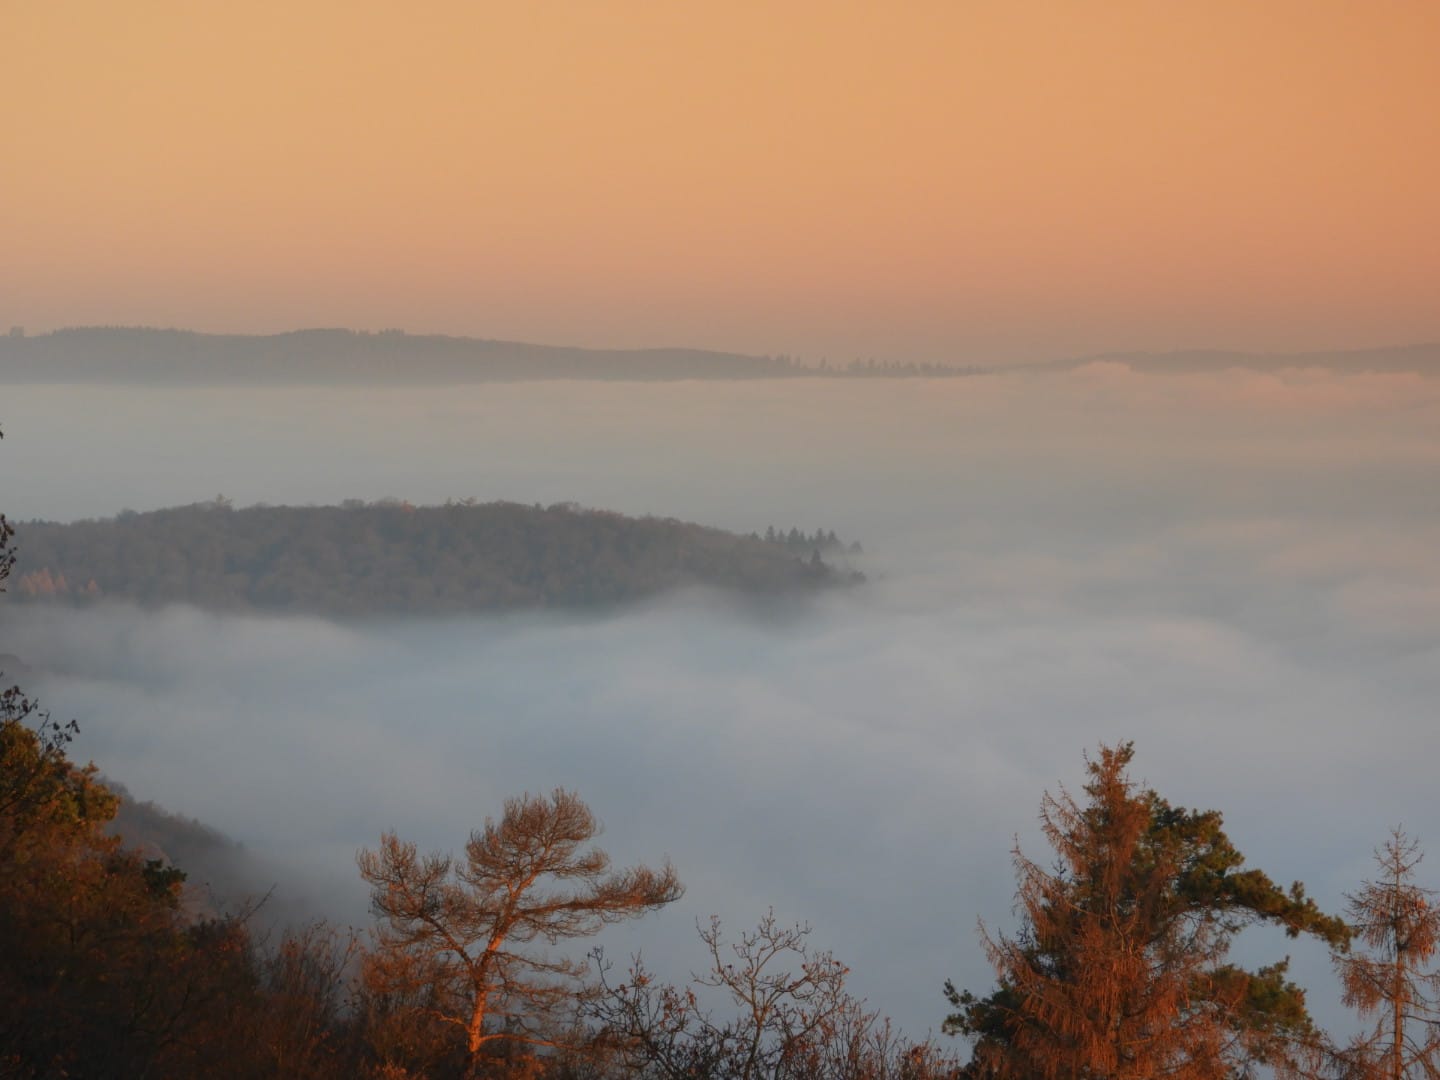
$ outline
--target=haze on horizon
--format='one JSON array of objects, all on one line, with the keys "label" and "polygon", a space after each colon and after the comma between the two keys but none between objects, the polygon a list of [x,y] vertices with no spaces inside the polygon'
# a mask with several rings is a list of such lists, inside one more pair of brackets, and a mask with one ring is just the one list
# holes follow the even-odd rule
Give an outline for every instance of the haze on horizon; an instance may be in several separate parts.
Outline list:
[{"label": "haze on horizon", "polygon": [[[1011,839],[1043,858],[1034,812],[1043,789],[1083,784],[1082,753],[1133,737],[1142,780],[1182,807],[1216,807],[1251,862],[1338,911],[1397,822],[1440,851],[1435,702],[1440,695],[1440,366],[1131,364],[1114,358],[938,378],[304,384],[16,379],[0,388],[0,507],[18,527],[22,575],[27,518],[71,521],[212,499],[301,506],[359,500],[564,502],[735,529],[829,528],[863,543],[865,583],[765,617],[721,594],[687,589],[614,611],[347,620],[130,606],[0,605],[0,647],[57,718],[81,723],[73,751],[144,798],[223,830],[274,873],[280,902],[343,922],[365,908],[353,854],[389,827],[428,846],[451,847],[509,795],[573,785],[604,818],[618,863],[668,852],[691,891],[611,949],[634,942],[684,973],[696,919],[742,927],[772,904],[855,968],[854,988],[917,1035],[940,1022],[944,978],[981,990],[993,982],[973,921],[1013,930]],[[1440,341],[1440,145],[1434,137],[1440,5],[1218,0],[1208,5],[918,2],[893,10],[839,4],[529,5],[258,0],[239,6],[79,1],[0,5],[0,327],[149,326],[256,335],[322,325],[602,348],[681,346],[739,353],[986,366],[1166,349],[1321,351]],[[1326,1025],[1348,1024],[1322,949],[1298,945],[1293,970]],[[1266,938],[1236,951],[1271,961],[1289,948]]]},{"label": "haze on horizon", "polygon": [[224,8],[158,0],[123,6],[82,3],[9,5],[1,15],[4,197],[0,202],[0,322],[37,332],[73,324],[139,324],[246,333],[335,324],[593,346],[683,345],[754,353],[966,363],[1037,360],[1114,350],[1198,347],[1288,350],[1372,346],[1440,338],[1434,283],[1440,276],[1440,151],[1433,136],[1440,7],[1279,1],[1265,4],[917,4],[884,11],[830,4],[538,6],[436,2],[420,13],[378,4],[261,2]]}]

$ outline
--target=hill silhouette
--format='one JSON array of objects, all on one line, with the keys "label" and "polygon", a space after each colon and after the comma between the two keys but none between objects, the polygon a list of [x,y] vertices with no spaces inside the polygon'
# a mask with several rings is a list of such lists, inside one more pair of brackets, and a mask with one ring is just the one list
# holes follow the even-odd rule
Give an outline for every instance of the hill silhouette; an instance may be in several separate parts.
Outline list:
[{"label": "hill silhouette", "polygon": [[643,599],[669,589],[699,584],[767,598],[857,581],[861,575],[825,563],[820,552],[842,549],[834,533],[817,532],[809,541],[795,529],[770,540],[668,519],[638,518],[565,504],[542,507],[499,502],[420,507],[391,501],[324,507],[233,507],[224,500],[69,524],[29,522],[10,596],[23,602],[92,603],[119,599],[150,606],[184,602],[210,609],[297,612],[342,616],[457,613],[550,608],[601,608]]},{"label": "hill silhouette", "polygon": [[31,337],[18,332],[0,338],[0,383],[101,383],[165,385],[461,384],[481,382],[569,379],[631,381],[725,380],[761,378],[946,375],[970,374],[970,370],[929,364],[861,362],[813,367],[787,356],[762,356],[688,348],[594,349],[437,335],[414,335],[395,330],[370,333],[341,329],[309,329],[271,335],[216,335],[174,329],[93,327],[64,329]]}]

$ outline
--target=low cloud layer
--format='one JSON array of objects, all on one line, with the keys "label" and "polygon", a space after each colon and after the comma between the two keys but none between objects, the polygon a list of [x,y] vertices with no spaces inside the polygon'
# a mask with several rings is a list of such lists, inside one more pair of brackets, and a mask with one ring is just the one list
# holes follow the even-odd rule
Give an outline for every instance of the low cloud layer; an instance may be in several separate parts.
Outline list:
[{"label": "low cloud layer", "polygon": [[[1238,847],[1279,880],[1301,879],[1331,909],[1368,873],[1370,849],[1400,822],[1440,853],[1440,806],[1433,797],[1440,679],[1440,523],[1432,480],[1440,452],[1440,394],[1431,382],[1313,375],[1160,378],[1111,373],[969,382],[934,401],[910,386],[877,387],[889,412],[855,387],[816,403],[807,388],[639,388],[604,422],[586,421],[563,387],[485,390],[574,421],[567,439],[596,448],[588,458],[566,458],[572,490],[536,493],[668,512],[743,528],[775,524],[837,528],[866,542],[871,583],[775,619],[707,594],[687,594],[603,618],[535,616],[343,626],[319,620],[218,617],[189,609],[8,610],[2,647],[43,672],[30,678],[57,715],[82,721],[78,750],[144,797],[223,829],[284,869],[283,890],[344,921],[366,918],[353,853],[388,827],[431,847],[453,848],[510,794],[573,786],[603,818],[616,860],[673,858],[690,890],[676,907],[609,938],[619,953],[639,945],[668,974],[694,966],[693,920],[715,913],[737,929],[773,905],[781,918],[811,920],[818,941],[853,966],[856,988],[917,1033],[940,1023],[944,978],[980,989],[990,982],[973,923],[1010,927],[1012,841],[1041,854],[1034,816],[1043,789],[1083,783],[1082,754],[1102,741],[1137,740],[1136,773],[1179,805],[1221,808]],[[558,428],[528,440],[509,418],[503,431],[441,427],[516,497],[525,474],[561,461]],[[1291,954],[1323,1013],[1339,1016],[1319,948],[1263,938],[1256,956]],[[363,460],[343,475],[331,441],[314,452],[336,470],[331,498],[384,494],[359,488]],[[203,464],[233,437],[222,424],[185,477],[201,491]],[[660,435],[678,440],[670,461],[629,470]],[[729,428],[743,436],[725,456],[723,410],[748,403]],[[482,401],[453,404],[477,423]]]}]

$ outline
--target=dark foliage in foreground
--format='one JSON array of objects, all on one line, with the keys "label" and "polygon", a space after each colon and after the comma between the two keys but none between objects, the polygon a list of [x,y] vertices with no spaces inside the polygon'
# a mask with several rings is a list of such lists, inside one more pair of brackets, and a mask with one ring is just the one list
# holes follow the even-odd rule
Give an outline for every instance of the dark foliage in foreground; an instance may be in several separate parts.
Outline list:
[{"label": "dark foliage in foreground", "polygon": [[[1233,1080],[1268,1065],[1276,1076],[1368,1080],[1434,1076],[1440,1048],[1382,1020],[1400,1014],[1419,1032],[1434,1018],[1429,944],[1411,931],[1431,924],[1426,890],[1387,881],[1365,887],[1357,913],[1384,915],[1366,937],[1376,952],[1343,967],[1347,985],[1368,988],[1360,1008],[1383,1015],[1374,1039],[1339,1048],[1309,1022],[1302,989],[1286,981],[1283,963],[1251,974],[1222,962],[1225,939],[1254,916],[1330,940],[1342,955],[1352,928],[1319,912],[1298,887],[1283,893],[1256,871],[1241,869],[1213,813],[1180,811],[1123,781],[1128,751],[1103,750],[1083,805],[1063,796],[1046,804],[1054,835],[1078,858],[1054,872],[1020,861],[1023,926],[1017,936],[989,939],[1002,982],[987,998],[952,992],[953,1027],[970,1037],[975,1054],[968,1064],[940,1045],[903,1038],[880,1013],[846,992],[844,964],[808,945],[808,926],[787,927],[767,915],[755,930],[725,939],[716,920],[699,929],[708,960],[687,986],[661,983],[635,958],[622,975],[598,953],[591,980],[563,941],[590,932],[611,909],[623,916],[665,903],[678,891],[642,869],[602,878],[599,893],[537,885],[547,874],[574,885],[576,871],[606,873],[602,858],[567,846],[593,832],[593,820],[577,801],[577,828],[551,829],[563,798],[511,800],[504,821],[473,835],[458,880],[444,854],[424,858],[395,841],[385,866],[368,856],[380,924],[371,942],[317,924],[266,940],[242,913],[205,917],[184,901],[184,874],[127,846],[111,830],[117,799],[93,773],[67,758],[73,725],[56,726],[16,689],[0,697],[0,1077],[325,1077],[594,1080],[995,1080],[1052,1076],[1141,1080],[1156,1075]],[[489,839],[514,833],[525,842],[495,847],[492,861]]]}]

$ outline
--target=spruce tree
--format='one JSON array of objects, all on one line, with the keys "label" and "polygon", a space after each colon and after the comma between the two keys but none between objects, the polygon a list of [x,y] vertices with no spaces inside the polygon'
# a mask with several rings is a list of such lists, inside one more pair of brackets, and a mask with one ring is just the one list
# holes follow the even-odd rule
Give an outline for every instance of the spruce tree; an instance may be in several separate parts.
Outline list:
[{"label": "spruce tree", "polygon": [[1231,940],[1243,927],[1262,921],[1282,926],[1291,936],[1310,932],[1341,948],[1349,936],[1344,922],[1323,915],[1298,883],[1285,892],[1259,870],[1243,869],[1243,857],[1224,833],[1218,812],[1175,809],[1153,791],[1140,789],[1126,776],[1134,750],[1130,744],[1101,748],[1098,760],[1089,760],[1083,805],[1064,792],[1043,798],[1041,826],[1057,857],[1051,870],[1014,851],[1022,927],[1014,937],[981,932],[1000,985],[985,997],[945,987],[954,1010],[945,1029],[968,1037],[974,1046],[968,1077],[1115,1080],[1222,1078],[1255,1062],[1283,1068],[1315,1038],[1300,989],[1287,980],[1284,961],[1251,973],[1224,961]]}]

